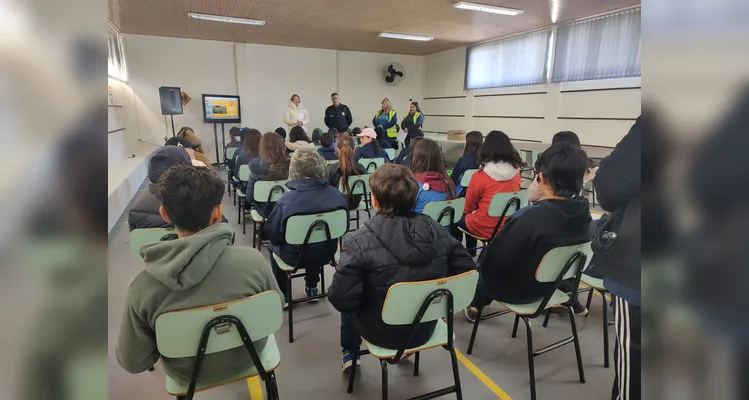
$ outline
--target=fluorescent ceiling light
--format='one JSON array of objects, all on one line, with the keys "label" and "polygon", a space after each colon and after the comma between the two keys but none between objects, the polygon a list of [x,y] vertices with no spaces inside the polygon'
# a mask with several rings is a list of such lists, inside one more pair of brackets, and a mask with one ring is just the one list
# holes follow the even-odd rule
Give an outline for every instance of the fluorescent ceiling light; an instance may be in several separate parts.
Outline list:
[{"label": "fluorescent ceiling light", "polygon": [[258,25],[265,25],[265,21],[259,20],[232,17],[213,15],[208,14],[192,13],[188,13],[188,16],[192,18],[212,21],[221,22],[235,23],[239,24]]},{"label": "fluorescent ceiling light", "polygon": [[504,15],[515,16],[522,14],[523,10],[502,7],[461,1],[461,2],[454,4],[455,8],[467,10],[484,12]]},{"label": "fluorescent ceiling light", "polygon": [[402,39],[406,40],[425,41],[430,41],[434,39],[432,36],[426,36],[414,35],[394,33],[382,32],[378,36],[383,38]]}]

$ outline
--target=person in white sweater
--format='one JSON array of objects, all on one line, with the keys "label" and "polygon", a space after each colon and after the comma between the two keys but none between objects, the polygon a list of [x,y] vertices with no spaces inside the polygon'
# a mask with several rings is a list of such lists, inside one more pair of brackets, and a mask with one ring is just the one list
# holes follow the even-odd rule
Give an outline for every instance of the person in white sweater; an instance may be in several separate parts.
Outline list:
[{"label": "person in white sweater", "polygon": [[289,101],[285,112],[284,119],[289,131],[296,126],[301,126],[306,132],[306,127],[309,123],[309,114],[303,103],[302,103],[300,98],[297,94],[293,94]]}]

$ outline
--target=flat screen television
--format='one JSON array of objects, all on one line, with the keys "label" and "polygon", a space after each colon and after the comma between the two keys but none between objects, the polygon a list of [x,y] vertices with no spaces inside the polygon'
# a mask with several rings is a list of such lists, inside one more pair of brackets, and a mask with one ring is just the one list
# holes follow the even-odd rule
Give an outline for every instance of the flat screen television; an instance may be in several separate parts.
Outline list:
[{"label": "flat screen television", "polygon": [[232,95],[203,94],[202,97],[204,121],[206,123],[241,123],[240,106],[240,96]]}]

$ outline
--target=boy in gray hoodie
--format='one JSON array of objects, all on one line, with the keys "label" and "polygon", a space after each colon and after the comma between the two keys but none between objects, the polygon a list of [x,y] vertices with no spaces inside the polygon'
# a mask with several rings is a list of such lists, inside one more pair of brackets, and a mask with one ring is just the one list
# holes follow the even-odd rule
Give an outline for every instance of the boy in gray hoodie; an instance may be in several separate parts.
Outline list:
[{"label": "boy in gray hoodie", "polygon": [[[139,373],[154,365],[160,357],[166,372],[172,379],[182,383],[189,382],[196,357],[177,359],[161,357],[156,347],[155,322],[158,316],[167,312],[212,305],[239,299],[270,290],[280,291],[267,261],[256,249],[231,245],[233,232],[229,224],[221,223],[222,207],[221,202],[224,191],[223,183],[211,169],[195,167],[189,164],[178,164],[165,171],[159,180],[157,194],[162,203],[160,214],[166,221],[174,224],[178,231],[178,239],[145,244],[140,251],[146,267],[133,281],[128,288],[116,353],[119,364],[128,372]],[[206,355],[198,379],[198,384],[228,379],[253,364],[246,349],[240,347],[229,350]],[[253,343],[259,353],[265,346],[265,338]]]}]

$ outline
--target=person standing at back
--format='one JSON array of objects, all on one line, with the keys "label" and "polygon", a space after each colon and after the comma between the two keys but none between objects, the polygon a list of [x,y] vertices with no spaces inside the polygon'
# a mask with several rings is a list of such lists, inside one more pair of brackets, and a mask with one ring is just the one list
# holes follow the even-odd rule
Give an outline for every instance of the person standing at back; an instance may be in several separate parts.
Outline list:
[{"label": "person standing at back", "polygon": [[387,154],[380,146],[377,140],[377,135],[372,128],[365,128],[356,136],[360,138],[361,146],[356,148],[356,150],[354,158],[356,162],[363,158],[384,158],[385,163],[390,162],[390,160]]},{"label": "person standing at back", "polygon": [[423,126],[424,119],[424,115],[422,113],[418,102],[412,102],[410,106],[409,114],[406,115],[401,122],[401,129],[408,134],[407,135],[404,144],[407,148],[413,136],[410,134],[416,129],[421,130]]},{"label": "person standing at back", "polygon": [[324,120],[325,124],[328,128],[335,128],[339,132],[344,132],[348,130],[353,120],[352,113],[348,107],[340,102],[340,97],[337,92],[331,94],[332,105],[327,107],[325,111],[325,116]]},{"label": "person standing at back", "polygon": [[392,109],[391,101],[386,96],[381,103],[381,109],[377,111],[372,121],[374,127],[382,129],[386,135],[384,139],[390,143],[390,148],[397,149],[397,136],[398,132],[397,121],[397,112]]},{"label": "person standing at back", "polygon": [[297,94],[293,94],[288,103],[284,116],[284,120],[289,130],[297,126],[299,126],[306,130],[305,126],[309,125],[310,120],[308,111]]},{"label": "person standing at back", "polygon": [[438,144],[434,141],[429,139],[422,139],[415,146],[413,153],[413,172],[419,184],[415,212],[421,213],[428,202],[436,202],[454,199],[456,196],[454,184],[447,174],[442,154]]},{"label": "person standing at back", "polygon": [[481,132],[476,131],[472,131],[467,133],[465,138],[466,144],[465,144],[463,156],[458,159],[455,166],[452,171],[451,178],[455,184],[457,193],[461,196],[465,196],[465,190],[460,183],[462,176],[467,170],[479,168],[479,153],[484,140]]}]

